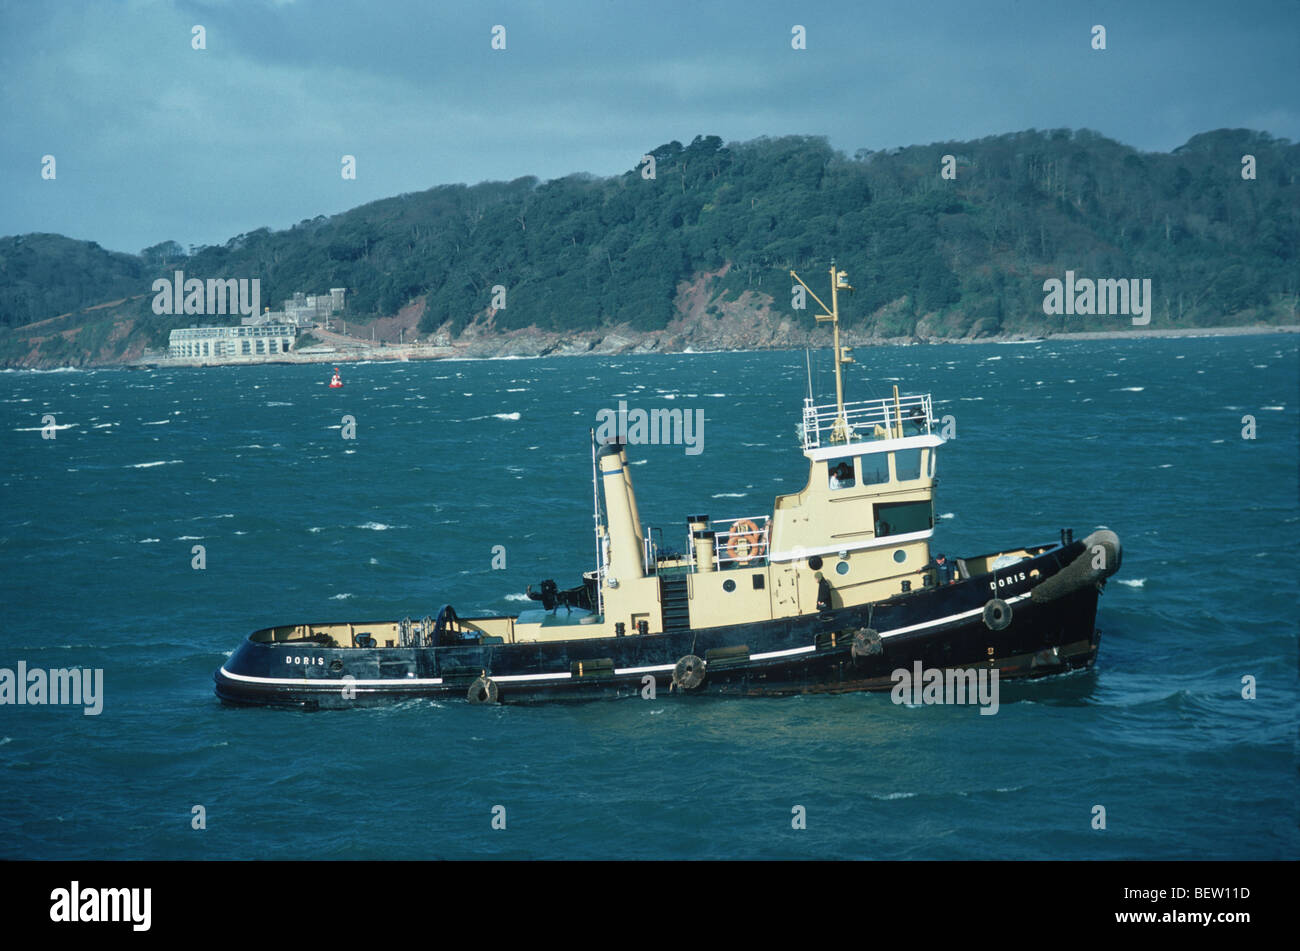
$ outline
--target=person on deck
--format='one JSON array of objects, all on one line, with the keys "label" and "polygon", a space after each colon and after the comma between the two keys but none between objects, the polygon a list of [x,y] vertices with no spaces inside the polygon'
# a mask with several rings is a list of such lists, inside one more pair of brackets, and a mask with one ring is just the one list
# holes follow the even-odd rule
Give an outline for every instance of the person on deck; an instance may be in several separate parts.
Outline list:
[{"label": "person on deck", "polygon": [[939,553],[934,556],[932,566],[935,570],[936,582],[936,586],[942,586],[955,583],[952,564],[946,560],[946,556],[942,553]]}]

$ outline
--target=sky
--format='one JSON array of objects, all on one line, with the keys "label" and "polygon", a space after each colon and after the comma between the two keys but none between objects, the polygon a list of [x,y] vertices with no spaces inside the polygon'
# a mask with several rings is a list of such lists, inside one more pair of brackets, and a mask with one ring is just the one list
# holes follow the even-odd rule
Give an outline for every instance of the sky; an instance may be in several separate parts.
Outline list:
[{"label": "sky", "polygon": [[[0,0],[0,235],[53,231],[130,254],[169,238],[186,245],[217,244],[262,226],[279,229],[386,197],[449,183],[622,173],[657,145],[702,134],[733,141],[792,134],[823,135],[842,152],[971,139],[1028,129],[1088,128],[1144,151],[1170,151],[1198,133],[1220,128],[1249,128],[1300,141],[1300,3],[1295,0],[1140,0],[1066,3],[1055,0],[860,0],[853,2],[746,0],[482,0],[478,2],[295,0],[106,0],[95,2]],[[341,175],[344,155],[355,156],[355,179]],[[1096,25],[1105,27],[1105,50],[1093,49]],[[505,49],[492,48],[497,26],[504,27]],[[806,49],[794,49],[795,27],[803,27]],[[195,27],[202,27],[204,49],[195,49]]]}]

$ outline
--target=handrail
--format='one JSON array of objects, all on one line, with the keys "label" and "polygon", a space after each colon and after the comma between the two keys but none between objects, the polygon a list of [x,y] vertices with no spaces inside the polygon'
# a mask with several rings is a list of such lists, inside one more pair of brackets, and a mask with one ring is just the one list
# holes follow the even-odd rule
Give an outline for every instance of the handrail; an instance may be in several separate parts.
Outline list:
[{"label": "handrail", "polygon": [[[714,524],[726,524],[730,527],[728,531],[717,530],[715,536],[714,556],[715,568],[721,570],[724,564],[741,564],[748,565],[755,562],[765,563],[770,550],[771,516],[764,515],[729,519],[714,520]],[[727,552],[731,540],[735,538],[748,538],[755,533],[748,531],[735,532],[735,525],[746,521],[753,523],[758,529],[760,553],[742,560],[731,556]]]},{"label": "handrail", "polygon": [[897,405],[894,400],[886,398],[843,404],[843,420],[848,429],[841,438],[837,438],[836,425],[840,418],[840,410],[836,404],[815,405],[810,397],[804,400],[799,436],[805,450],[820,448],[824,443],[847,444],[863,442],[876,437],[876,428],[881,427],[892,436],[902,436],[902,423],[910,423],[926,434],[930,434],[933,421],[931,395],[925,394],[898,398]]},{"label": "handrail", "polygon": [[[715,570],[721,570],[723,564],[765,562],[770,548],[771,524],[772,516],[767,515],[731,518],[711,519],[709,524],[718,527],[714,529],[714,543],[713,561]],[[727,554],[727,547],[731,539],[736,536],[747,537],[754,533],[748,531],[738,532],[734,531],[734,525],[747,520],[757,526],[763,553],[741,562]],[[688,534],[687,539],[688,563],[694,569],[698,570],[694,539]]]}]

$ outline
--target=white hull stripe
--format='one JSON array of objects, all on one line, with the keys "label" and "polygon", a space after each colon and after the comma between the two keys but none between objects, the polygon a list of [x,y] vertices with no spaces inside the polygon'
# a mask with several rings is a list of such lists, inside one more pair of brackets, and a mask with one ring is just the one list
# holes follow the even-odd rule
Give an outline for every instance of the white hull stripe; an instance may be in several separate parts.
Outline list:
[{"label": "white hull stripe", "polygon": [[251,682],[300,686],[312,686],[327,685],[331,690],[343,688],[350,685],[385,686],[418,685],[442,685],[443,678],[415,678],[354,680],[334,679],[327,680],[300,678],[277,678],[259,677],[234,673],[229,671],[223,666],[220,672],[225,676],[233,680]]},{"label": "white hull stripe", "polygon": [[503,675],[490,677],[493,680],[499,682],[516,682],[536,680],[553,680],[570,679],[573,675],[568,672],[553,673],[526,675]]},{"label": "white hull stripe", "polygon": [[[266,678],[233,673],[222,667],[221,673],[232,680],[270,684],[326,688],[330,690],[341,689],[348,684],[369,687],[417,685],[435,686],[444,684],[442,678],[421,678],[354,680],[309,680],[305,678]],[[930,621],[880,632],[881,639],[931,627],[935,627],[983,614],[982,607]],[[573,679],[573,675],[567,672],[541,674],[497,676],[490,678],[498,683],[513,682],[522,683]],[[749,657],[752,662],[815,652],[815,644],[798,648],[754,654]],[[614,669],[614,675],[630,675],[673,671],[676,665],[662,665]],[[1008,604],[1014,604],[1030,597],[1030,592],[1005,599]]]},{"label": "white hull stripe", "polygon": [[[922,623],[880,632],[881,638],[902,634],[930,627],[940,626],[955,621],[983,614],[985,608],[981,607],[942,618]],[[1029,592],[1009,598],[1004,599],[1008,605],[1019,602],[1031,596]]]},{"label": "white hull stripe", "polygon": [[613,672],[617,675],[631,675],[644,673],[670,671],[676,669],[673,663],[668,665],[649,666],[617,669]]},{"label": "white hull stripe", "polygon": [[780,657],[798,655],[796,654],[807,653],[815,651],[815,645],[809,645],[809,646],[792,649],[754,654],[750,655],[750,660],[763,660]]}]

